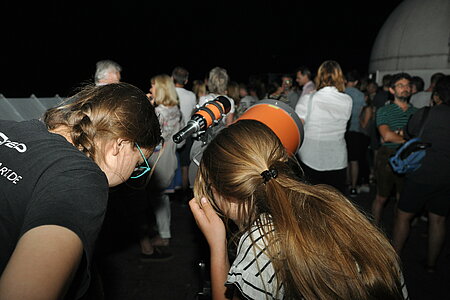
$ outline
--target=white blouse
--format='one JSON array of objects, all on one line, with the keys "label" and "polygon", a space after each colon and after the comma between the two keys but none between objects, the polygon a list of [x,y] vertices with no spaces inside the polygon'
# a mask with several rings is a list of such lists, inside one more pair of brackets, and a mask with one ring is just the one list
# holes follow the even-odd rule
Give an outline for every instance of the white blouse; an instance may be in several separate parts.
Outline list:
[{"label": "white blouse", "polygon": [[335,87],[329,86],[321,89],[314,93],[302,96],[297,103],[295,110],[299,117],[305,121],[304,128],[304,141],[298,153],[301,161],[309,167],[315,170],[320,171],[340,170],[347,167],[347,154],[346,143],[344,137],[348,121],[351,115],[352,104],[352,100],[350,96],[344,93],[339,92]]}]

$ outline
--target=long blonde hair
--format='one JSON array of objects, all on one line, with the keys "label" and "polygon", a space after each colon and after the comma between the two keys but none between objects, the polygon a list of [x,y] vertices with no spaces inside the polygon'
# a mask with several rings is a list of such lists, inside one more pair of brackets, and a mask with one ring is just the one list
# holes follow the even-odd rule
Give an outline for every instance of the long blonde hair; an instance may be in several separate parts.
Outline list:
[{"label": "long blonde hair", "polygon": [[179,104],[179,102],[174,83],[172,78],[166,74],[163,74],[155,76],[151,79],[151,84],[155,86],[155,95],[153,95],[155,104],[159,105],[170,106],[174,106]]},{"label": "long blonde hair", "polygon": [[196,96],[197,102],[199,98],[206,95],[207,93],[206,83],[202,80],[194,80],[193,83],[192,90]]},{"label": "long blonde hair", "polygon": [[[278,282],[282,282],[288,299],[381,299],[402,299],[399,271],[399,261],[397,255],[384,235],[370,223],[368,219],[341,194],[331,187],[324,185],[312,186],[301,181],[293,171],[288,154],[275,134],[265,124],[252,120],[240,120],[221,131],[204,151],[194,187],[195,198],[199,199],[203,196],[209,198],[220,213],[227,217],[226,204],[227,199],[233,199],[238,205],[238,219],[241,234],[249,230],[251,225],[256,223],[263,231],[269,255],[276,271]],[[276,230],[271,232],[264,231],[262,214],[267,215]],[[261,173],[267,170],[276,170],[277,176],[266,182]],[[215,198],[210,190],[214,190],[220,195],[220,199]]]},{"label": "long blonde hair", "polygon": [[336,61],[329,60],[323,62],[320,66],[318,70],[317,74],[315,78],[315,82],[316,90],[319,90],[324,87],[329,86],[333,86],[337,88],[339,92],[344,92],[345,88],[345,78],[343,74],[342,70],[340,66]]}]

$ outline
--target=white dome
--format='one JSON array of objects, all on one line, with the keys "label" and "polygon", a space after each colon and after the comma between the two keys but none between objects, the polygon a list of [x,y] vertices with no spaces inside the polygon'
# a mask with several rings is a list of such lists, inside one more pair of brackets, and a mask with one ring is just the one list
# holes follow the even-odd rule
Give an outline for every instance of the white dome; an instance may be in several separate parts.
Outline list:
[{"label": "white dome", "polygon": [[408,72],[412,75],[422,76],[425,82],[429,82],[429,78],[433,72],[437,72],[450,73],[450,0],[404,0],[391,14],[379,32],[373,47],[370,60],[369,72],[374,73],[378,73],[379,77],[384,74],[402,71]]}]

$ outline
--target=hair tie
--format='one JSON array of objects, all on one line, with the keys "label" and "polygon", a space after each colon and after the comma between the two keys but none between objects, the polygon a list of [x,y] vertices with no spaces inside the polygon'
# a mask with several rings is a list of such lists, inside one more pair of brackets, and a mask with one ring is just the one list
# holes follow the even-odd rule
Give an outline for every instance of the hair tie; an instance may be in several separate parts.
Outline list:
[{"label": "hair tie", "polygon": [[260,174],[263,178],[264,179],[264,183],[268,182],[270,179],[275,178],[277,177],[278,173],[276,169],[272,168],[264,171]]}]

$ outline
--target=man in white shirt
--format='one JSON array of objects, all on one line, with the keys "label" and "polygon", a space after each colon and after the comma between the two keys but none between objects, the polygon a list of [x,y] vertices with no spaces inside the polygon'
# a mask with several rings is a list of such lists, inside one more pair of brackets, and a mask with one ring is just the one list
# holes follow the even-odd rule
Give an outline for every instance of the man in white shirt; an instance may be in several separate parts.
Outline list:
[{"label": "man in white shirt", "polygon": [[300,98],[305,95],[307,94],[311,94],[315,89],[316,88],[314,82],[310,79],[312,78],[312,74],[310,70],[306,67],[302,66],[298,68],[297,67],[296,76],[296,80],[298,84],[302,87],[302,92],[300,96]]},{"label": "man in white shirt", "polygon": [[182,113],[185,124],[190,120],[192,114],[196,104],[196,97],[194,93],[184,88],[188,81],[189,73],[185,68],[181,67],[175,67],[172,72],[172,76],[176,89],[177,94],[179,99],[181,113]]},{"label": "man in white shirt", "polygon": [[[194,93],[184,88],[188,81],[189,73],[185,68],[179,66],[174,68],[171,75],[174,82],[179,101],[180,110],[184,121],[184,126],[189,121],[195,108],[196,104],[196,97]],[[186,143],[183,147],[178,150],[179,154],[182,176],[183,201],[187,202],[191,198],[189,187],[188,173],[190,161],[190,152],[192,145],[193,141],[191,137],[186,139]]]}]

